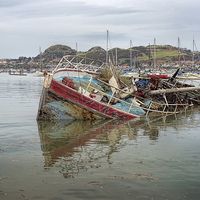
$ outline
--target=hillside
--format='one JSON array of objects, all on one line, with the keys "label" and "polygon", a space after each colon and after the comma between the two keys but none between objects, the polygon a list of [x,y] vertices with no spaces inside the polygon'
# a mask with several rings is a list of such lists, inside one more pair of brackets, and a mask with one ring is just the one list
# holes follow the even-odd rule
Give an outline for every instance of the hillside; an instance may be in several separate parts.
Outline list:
[{"label": "hillside", "polygon": [[[145,46],[147,47],[142,46],[134,47],[130,49],[124,49],[116,48],[110,49],[108,53],[110,57],[115,63],[116,59],[116,52],[117,54],[118,64],[121,64],[130,63],[130,55],[132,55],[132,59],[137,61],[138,62],[147,62],[145,63],[153,62],[155,56],[157,64],[158,63],[169,62],[174,61],[178,61],[179,59],[179,49],[175,47],[168,45],[156,45],[154,50],[154,46],[150,46]],[[76,55],[76,51],[68,46],[62,45],[54,45],[45,50],[43,53],[34,58],[34,60],[37,60],[42,59],[43,63],[47,63],[52,61],[53,59],[58,58],[62,58],[62,56],[67,55]],[[82,51],[77,52],[78,55],[87,56],[87,58],[90,58],[103,61],[105,62],[106,60],[106,50],[98,46],[92,48],[85,52],[80,52]],[[181,55],[181,60],[191,60],[192,58],[192,54],[191,50],[183,49]]]},{"label": "hillside", "polygon": [[42,62],[47,62],[51,61],[56,58],[61,58],[65,55],[76,55],[76,51],[71,48],[71,47],[64,45],[55,45],[53,46],[52,46],[48,48],[41,54],[40,54],[34,58],[34,60],[38,60],[42,59],[44,61]]}]

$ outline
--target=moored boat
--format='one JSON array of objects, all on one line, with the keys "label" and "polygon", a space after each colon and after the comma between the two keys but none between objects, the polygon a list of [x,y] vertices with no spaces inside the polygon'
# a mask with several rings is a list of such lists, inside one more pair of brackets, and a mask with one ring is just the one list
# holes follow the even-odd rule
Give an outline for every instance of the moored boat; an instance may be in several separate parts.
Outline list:
[{"label": "moored boat", "polygon": [[33,72],[33,76],[36,77],[44,77],[45,76],[44,73],[45,72],[37,71],[34,73]]},{"label": "moored boat", "polygon": [[27,73],[24,72],[24,70],[11,70],[13,69],[9,70],[8,74],[9,72],[9,75],[22,76],[27,76]]}]

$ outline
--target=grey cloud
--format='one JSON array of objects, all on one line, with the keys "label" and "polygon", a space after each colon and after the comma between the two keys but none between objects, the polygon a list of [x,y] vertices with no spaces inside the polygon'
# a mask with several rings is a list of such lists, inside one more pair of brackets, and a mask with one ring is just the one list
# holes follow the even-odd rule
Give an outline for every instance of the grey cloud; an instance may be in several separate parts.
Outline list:
[{"label": "grey cloud", "polygon": [[[7,13],[18,18],[40,18],[44,17],[65,16],[72,16],[76,15],[81,16],[93,16],[124,15],[136,13],[143,12],[145,12],[141,10],[137,10],[133,8],[121,8],[113,6],[101,6],[101,7],[93,5],[88,5],[83,2],[65,2],[59,3],[59,1],[56,1],[57,3],[50,1],[46,4],[45,5],[43,1],[34,2],[36,1],[29,1],[29,3],[27,3],[23,4],[24,1],[18,1],[17,0],[18,4],[12,5],[11,4],[11,2],[7,4],[7,8],[10,4],[12,9],[7,9]],[[6,5],[6,4],[6,0],[4,4]]]},{"label": "grey cloud", "polygon": [[0,8],[4,7],[2,8],[9,7],[7,8],[11,7],[11,8],[19,5],[23,5],[25,3],[29,1],[30,0],[1,0],[0,3]]},{"label": "grey cloud", "polygon": [[[99,46],[106,47],[105,40],[106,34],[106,30],[110,30],[110,35],[112,47],[128,48],[130,39],[132,39],[134,45],[146,45],[153,42],[153,38],[157,37],[157,42],[161,44],[173,44],[179,35],[182,39],[185,48],[190,44],[189,37],[192,40],[193,35],[199,33],[200,29],[198,25],[200,17],[198,10],[200,2],[194,4],[195,0],[191,0],[191,3],[185,0],[162,0],[142,0],[138,1],[134,0],[127,2],[127,0],[116,0],[116,4],[103,5],[101,6],[95,5],[95,1],[88,2],[83,0],[79,2],[75,1],[61,0],[0,0],[0,26],[1,30],[0,34],[2,50],[0,52],[0,57],[11,57],[18,54],[26,56],[35,56],[38,52],[38,46],[42,46],[42,50],[50,46],[58,43],[68,45],[75,49],[75,43],[78,42],[79,49],[84,51],[94,46]],[[15,50],[19,45],[21,49]]]}]

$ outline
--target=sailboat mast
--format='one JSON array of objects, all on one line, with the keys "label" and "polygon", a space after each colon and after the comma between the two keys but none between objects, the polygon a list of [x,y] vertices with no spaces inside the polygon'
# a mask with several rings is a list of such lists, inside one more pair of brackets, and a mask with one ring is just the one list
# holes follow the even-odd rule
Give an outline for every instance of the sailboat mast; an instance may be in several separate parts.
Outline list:
[{"label": "sailboat mast", "polygon": [[192,72],[194,69],[194,46],[195,42],[194,41],[194,37],[193,40],[193,48],[192,61]]},{"label": "sailboat mast", "polygon": [[108,64],[108,40],[109,34],[107,29],[107,43],[106,56],[106,64]]},{"label": "sailboat mast", "polygon": [[78,54],[78,44],[76,42],[76,63],[78,63],[78,56],[77,58]]},{"label": "sailboat mast", "polygon": [[42,73],[42,66],[41,61],[42,63],[41,53],[42,55],[41,47],[39,45],[39,54],[40,66],[40,70]]},{"label": "sailboat mast", "polygon": [[151,55],[150,42],[149,44],[149,67],[151,67],[151,62],[150,57],[151,59]]},{"label": "sailboat mast", "polygon": [[154,38],[154,69],[156,69],[156,46],[155,48],[156,44],[156,38]]},{"label": "sailboat mast", "polygon": [[179,57],[179,69],[180,67],[180,41],[178,36],[178,45]]},{"label": "sailboat mast", "polygon": [[118,65],[117,56],[117,47],[116,50],[116,67]]},{"label": "sailboat mast", "polygon": [[132,69],[132,48],[131,50],[132,41],[130,39],[130,66]]}]

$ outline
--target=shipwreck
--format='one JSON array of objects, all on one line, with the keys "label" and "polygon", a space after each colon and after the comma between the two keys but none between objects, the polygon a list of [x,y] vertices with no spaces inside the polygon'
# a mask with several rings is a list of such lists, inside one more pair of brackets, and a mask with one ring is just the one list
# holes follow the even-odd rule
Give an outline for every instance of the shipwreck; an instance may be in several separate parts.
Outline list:
[{"label": "shipwreck", "polygon": [[[85,58],[74,56],[64,56],[54,70],[46,74],[41,95],[37,116],[37,120],[44,119],[52,120],[57,119],[68,119],[72,120],[77,119],[85,120],[108,119],[122,119],[135,118],[148,115],[150,113],[176,113],[186,109],[190,106],[200,104],[200,87],[197,87],[176,81],[176,77],[178,70],[172,76],[167,79],[162,79],[158,77],[153,77],[143,80],[135,80],[134,78],[130,78],[130,83],[126,84],[121,81],[116,71],[116,68],[110,62],[109,66],[104,63]],[[109,81],[101,80],[96,75],[105,68],[109,69],[111,77],[110,77]]]}]

